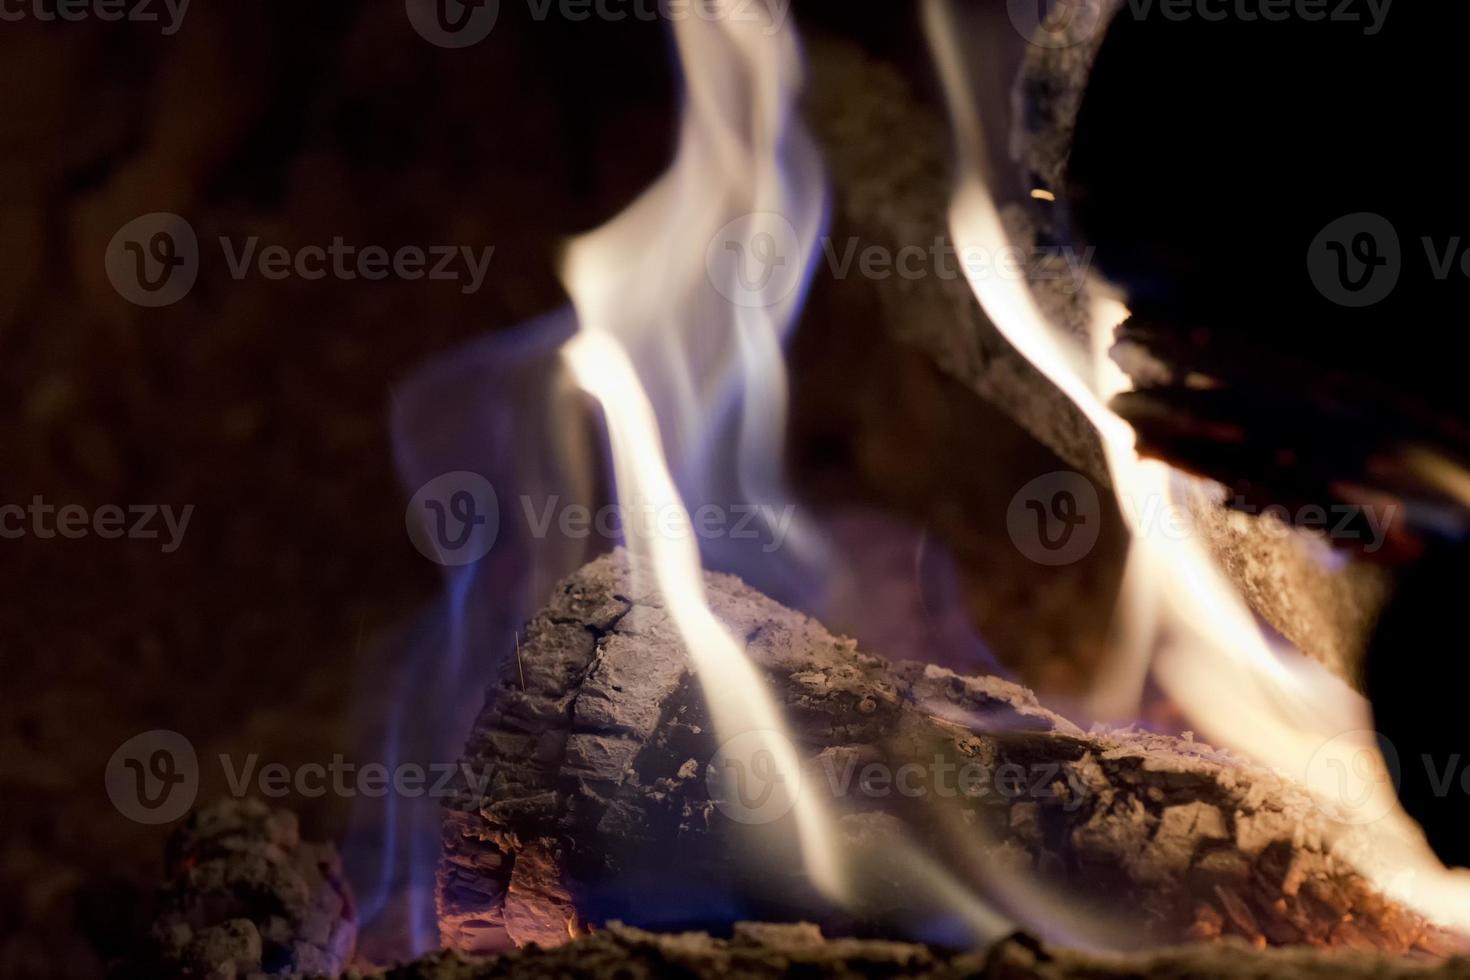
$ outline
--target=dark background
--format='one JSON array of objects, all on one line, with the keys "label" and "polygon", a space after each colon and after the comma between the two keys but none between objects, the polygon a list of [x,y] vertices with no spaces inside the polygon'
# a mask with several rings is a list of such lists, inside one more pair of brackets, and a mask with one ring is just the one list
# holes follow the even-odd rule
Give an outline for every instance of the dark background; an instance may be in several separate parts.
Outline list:
[{"label": "dark background", "polygon": [[[506,1],[492,37],[462,52],[437,49],[412,32],[400,3],[194,1],[178,34],[164,38],[153,23],[0,23],[0,302],[0,503],[194,506],[182,548],[165,555],[161,541],[0,539],[0,975],[89,975],[124,947],[145,916],[167,829],[128,822],[109,804],[101,775],[115,747],[144,730],[172,729],[188,735],[203,760],[225,752],[295,765],[353,751],[354,688],[385,637],[436,596],[438,573],[408,542],[386,425],[392,390],[422,358],[560,306],[554,263],[558,241],[610,218],[662,169],[673,145],[675,96],[667,38],[660,24],[532,22],[524,5]],[[1029,642],[1015,616],[1034,597],[1035,582],[993,574],[1009,496],[1026,478],[1061,466],[917,353],[896,348],[868,321],[863,295],[837,294],[819,282],[798,342],[795,461],[809,495],[876,503],[939,529],[971,573],[970,609],[1003,653]],[[288,244],[493,244],[497,249],[483,290],[465,297],[456,283],[231,280],[213,243],[222,235]],[[206,256],[197,285],[178,305],[147,311],[122,300],[107,280],[101,257],[118,227],[155,210],[182,213],[197,228]],[[798,5],[807,32],[839,33],[904,66],[927,91],[913,9],[901,3]],[[347,822],[345,801],[294,801],[310,838],[339,839]],[[1067,687],[1066,666],[1030,656],[1042,679]],[[224,792],[215,767],[206,765],[201,799]],[[995,480],[997,458],[1027,475],[1012,483]],[[1050,636],[1044,645],[1085,646],[1086,637]]]}]

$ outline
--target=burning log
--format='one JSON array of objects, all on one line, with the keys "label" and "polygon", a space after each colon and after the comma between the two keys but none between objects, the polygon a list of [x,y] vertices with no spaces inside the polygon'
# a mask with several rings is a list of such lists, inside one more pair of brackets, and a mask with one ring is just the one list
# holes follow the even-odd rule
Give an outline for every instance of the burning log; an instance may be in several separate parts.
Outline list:
[{"label": "burning log", "polygon": [[1126,980],[1151,977],[1188,977],[1197,980],[1256,980],[1285,977],[1306,980],[1454,980],[1470,976],[1470,964],[1458,959],[1436,966],[1369,955],[1296,950],[1255,950],[1233,943],[1174,949],[1124,957],[1089,955],[1051,948],[1019,935],[984,951],[955,954],[924,946],[878,941],[825,939],[816,927],[740,924],[728,941],[701,934],[659,935],[617,925],[558,948],[532,948],[494,960],[468,961],[453,953],[438,954],[386,973],[393,980],[531,980],[544,977],[565,980],[663,976],[773,978],[795,975],[812,978],[901,977],[943,980],[964,977],[980,980]]},{"label": "burning log", "polygon": [[[831,792],[845,833],[878,838],[900,825],[949,867],[967,869],[979,888],[1020,873],[1068,895],[1074,903],[1128,910],[1128,933],[1140,947],[1237,937],[1255,945],[1366,948],[1392,953],[1443,952],[1453,939],[1374,887],[1354,861],[1390,860],[1372,852],[1363,829],[1349,825],[1280,776],[1196,742],[1133,731],[1083,731],[1040,705],[1030,691],[996,678],[966,678],[932,666],[884,661],[728,576],[708,574],[704,583],[711,607],[766,676],[808,770],[801,792]],[[467,769],[487,777],[481,787],[462,786],[447,810],[437,894],[441,939],[453,951],[484,954],[534,942],[550,947],[581,933],[587,920],[657,916],[616,900],[618,892],[716,894],[741,907],[855,929],[788,879],[784,900],[775,902],[746,881],[734,832],[740,816],[708,767],[720,746],[682,641],[656,595],[637,589],[622,554],[600,558],[560,584],[521,642],[519,662],[487,703],[466,746]],[[933,779],[916,796],[840,788],[831,775],[874,766],[888,774],[930,757],[986,775],[968,791],[946,794]]]},{"label": "burning log", "polygon": [[[829,41],[812,44],[807,117],[823,143],[834,186],[834,234],[897,250],[948,239],[949,194],[955,182],[950,159],[950,138],[941,111],[919,99],[900,70],[849,45]],[[944,370],[1006,413],[1065,462],[1105,488],[1111,481],[1097,435],[1078,408],[1010,346],[980,308],[962,276],[930,275],[912,281],[892,278],[867,284],[877,301],[855,308],[874,308],[887,334],[928,354]],[[1270,520],[1234,520],[1216,503],[1199,501],[1194,520],[1217,562],[1258,612],[1297,647],[1353,685],[1359,685],[1371,627],[1391,592],[1391,575],[1364,561],[1326,569],[1299,535],[1285,534]],[[1091,43],[1064,47],[1026,46],[1015,96],[1021,107],[1009,143],[1017,164],[1016,187],[998,188],[1001,197],[1018,200],[1005,213],[1017,245],[1070,242],[1074,236],[1066,198],[1066,178],[1075,122],[1096,50],[1106,32],[1099,31]],[[1083,300],[1071,268],[1052,262],[1028,264],[1033,294],[1049,318],[1081,338],[1086,330]],[[1159,449],[1157,429],[1123,403],[1124,414],[1142,426],[1146,449]],[[1166,458],[1193,463],[1192,469],[1228,479],[1235,474],[1165,451]],[[1013,36],[1003,23],[992,32],[997,37]],[[1024,197],[1031,188],[1043,191],[1041,199]],[[1163,406],[1178,417],[1180,405]]]}]

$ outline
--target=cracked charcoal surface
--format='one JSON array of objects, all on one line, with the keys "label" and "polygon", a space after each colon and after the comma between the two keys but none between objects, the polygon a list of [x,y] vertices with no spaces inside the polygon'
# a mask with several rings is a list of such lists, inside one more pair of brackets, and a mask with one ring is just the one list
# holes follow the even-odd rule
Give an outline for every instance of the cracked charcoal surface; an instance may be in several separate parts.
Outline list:
[{"label": "cracked charcoal surface", "polygon": [[[978,856],[987,870],[1018,865],[1081,901],[1127,910],[1132,944],[1153,946],[1233,937],[1257,945],[1366,948],[1395,953],[1446,951],[1456,941],[1374,890],[1353,863],[1393,858],[1371,850],[1361,829],[1346,825],[1284,778],[1198,742],[1131,731],[1085,732],[1039,705],[1031,692],[998,678],[963,678],[939,667],[883,661],[727,576],[708,574],[705,586],[715,613],[746,645],[788,720],[811,787],[846,759],[901,765],[940,752],[948,759],[981,763],[990,774],[1007,765],[1021,766],[1031,784],[1013,794],[931,803],[848,794],[844,833],[883,835],[894,820],[954,868]],[[442,941],[464,953],[492,953],[533,942],[556,946],[597,923],[586,897],[642,882],[653,871],[709,890],[746,888],[730,822],[710,798],[705,768],[719,745],[680,639],[656,597],[636,592],[621,552],[595,561],[559,585],[549,606],[529,624],[521,652],[525,674],[492,691],[465,750],[466,763],[493,771],[485,800],[462,791],[447,808],[437,894]],[[845,928],[832,911],[797,894],[787,912]]]}]

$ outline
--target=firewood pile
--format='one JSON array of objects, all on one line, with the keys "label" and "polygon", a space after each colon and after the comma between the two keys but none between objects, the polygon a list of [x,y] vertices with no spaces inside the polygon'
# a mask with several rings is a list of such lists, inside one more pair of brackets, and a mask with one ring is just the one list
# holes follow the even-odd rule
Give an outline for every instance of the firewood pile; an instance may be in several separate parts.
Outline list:
[{"label": "firewood pile", "polygon": [[[819,976],[1111,977],[1116,976],[1460,976],[1467,968],[1458,961],[1426,966],[1463,948],[1462,942],[1376,890],[1352,863],[1367,856],[1360,832],[1282,777],[1191,740],[1130,731],[1084,731],[1039,705],[1031,693],[1009,682],[876,657],[726,575],[707,574],[705,584],[713,610],[745,645],[779,702],[808,775],[802,791],[831,792],[818,781],[846,761],[892,768],[936,753],[989,774],[1011,770],[1045,777],[962,797],[960,821],[909,797],[832,796],[832,806],[847,806],[841,831],[880,850],[899,833],[918,841],[952,867],[973,869],[975,889],[1026,875],[1085,907],[1122,909],[1128,930],[1116,943],[1138,951],[1116,960],[1064,952],[1021,937],[966,955],[881,940],[821,939],[822,933],[875,936],[911,898],[895,890],[857,916],[841,914],[803,892],[794,873],[740,865],[748,853],[708,771],[719,746],[697,679],[659,597],[636,588],[623,552],[599,558],[560,584],[548,606],[527,626],[518,666],[490,696],[467,744],[464,771],[492,774],[479,796],[467,783],[446,807],[437,909],[445,952],[388,974],[402,977],[653,976],[675,969],[705,976],[775,976],[795,968]],[[196,815],[174,838],[165,909],[149,943],[156,962],[185,975],[337,973],[350,953],[353,915],[330,847],[301,844],[292,817],[255,804],[234,802]],[[710,934],[656,935],[613,924],[639,913],[638,890],[661,874],[662,892],[713,908],[748,908],[809,926],[740,927],[733,940],[711,939],[734,925],[708,913],[698,925]]]}]

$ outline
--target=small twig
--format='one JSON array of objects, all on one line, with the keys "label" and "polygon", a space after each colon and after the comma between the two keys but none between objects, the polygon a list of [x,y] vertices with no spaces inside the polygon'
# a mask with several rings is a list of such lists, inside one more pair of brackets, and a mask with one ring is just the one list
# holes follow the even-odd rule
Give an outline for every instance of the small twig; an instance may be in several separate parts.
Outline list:
[{"label": "small twig", "polygon": [[514,634],[517,664],[521,687],[524,692],[526,685],[524,675],[524,670],[521,655],[518,630]]}]

